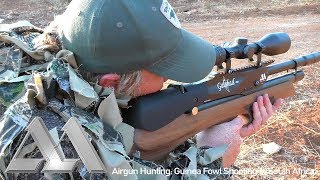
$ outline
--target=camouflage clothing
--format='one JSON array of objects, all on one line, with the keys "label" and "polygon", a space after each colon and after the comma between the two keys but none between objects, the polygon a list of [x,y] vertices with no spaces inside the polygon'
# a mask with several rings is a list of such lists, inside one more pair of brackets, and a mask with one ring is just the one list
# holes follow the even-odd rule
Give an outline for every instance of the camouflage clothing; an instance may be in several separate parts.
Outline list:
[{"label": "camouflage clothing", "polygon": [[[1,29],[8,26],[0,26],[0,104],[0,173],[2,178],[9,179],[109,179],[201,179],[227,178],[230,176],[205,173],[204,168],[215,169],[221,168],[221,157],[227,146],[213,148],[207,147],[197,148],[193,142],[189,140],[172,152],[160,164],[140,159],[138,152],[134,155],[128,155],[132,146],[133,128],[123,123],[118,106],[124,107],[130,98],[116,99],[112,89],[103,88],[92,82],[85,81],[75,68],[73,54],[64,50],[58,52],[51,46],[47,46],[47,49],[39,48],[34,40],[44,32],[31,25],[21,27],[16,24],[11,28]],[[10,173],[6,174],[5,171],[27,133],[26,128],[35,117],[41,117],[51,135],[61,148],[66,158],[80,158],[69,137],[64,136],[63,127],[71,117],[75,117],[78,123],[83,127],[86,134],[101,158],[104,165],[108,167],[130,170],[137,173],[125,176],[108,171],[104,173],[89,173],[84,164],[79,162],[72,174],[23,173],[17,174]],[[42,154],[31,135],[19,151],[19,157],[28,158],[42,158]],[[143,168],[147,171],[162,172],[160,173],[146,174],[142,172],[134,171]],[[186,173],[182,170],[195,170],[201,172],[197,174]]]}]

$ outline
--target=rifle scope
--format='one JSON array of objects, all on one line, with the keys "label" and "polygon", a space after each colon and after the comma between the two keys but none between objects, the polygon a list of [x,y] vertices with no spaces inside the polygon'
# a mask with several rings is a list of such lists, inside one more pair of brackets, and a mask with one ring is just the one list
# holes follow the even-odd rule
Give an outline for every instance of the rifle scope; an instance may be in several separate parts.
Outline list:
[{"label": "rifle scope", "polygon": [[271,33],[266,35],[259,40],[259,41],[251,43],[248,44],[248,39],[246,38],[241,37],[235,39],[235,43],[230,47],[226,47],[214,46],[216,50],[216,65],[220,65],[224,62],[231,58],[243,59],[247,58],[252,60],[253,55],[261,52],[263,54],[270,56],[276,55],[284,53],[288,51],[291,45],[291,40],[287,33],[282,32],[279,32],[275,33]]}]

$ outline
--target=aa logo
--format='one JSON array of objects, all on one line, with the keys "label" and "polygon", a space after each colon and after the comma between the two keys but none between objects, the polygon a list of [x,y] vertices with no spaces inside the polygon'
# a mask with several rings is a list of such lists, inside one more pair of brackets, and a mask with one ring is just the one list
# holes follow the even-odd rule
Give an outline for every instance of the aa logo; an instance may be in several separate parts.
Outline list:
[{"label": "aa logo", "polygon": [[[22,142],[19,146],[17,151],[6,169],[6,173],[34,173],[39,172],[43,166],[42,173],[72,173],[79,162],[82,161],[89,173],[105,173],[105,167],[103,164],[96,151],[89,140],[80,124],[78,123],[76,118],[72,118],[67,122],[63,128],[64,134],[68,136],[80,158],[76,159],[66,159],[61,147],[56,143],[54,141],[44,123],[41,118],[37,117],[31,122],[27,128],[27,133]],[[23,147],[30,135],[38,147],[43,157],[43,158],[36,159],[32,158],[33,159],[21,158],[19,155]]]}]

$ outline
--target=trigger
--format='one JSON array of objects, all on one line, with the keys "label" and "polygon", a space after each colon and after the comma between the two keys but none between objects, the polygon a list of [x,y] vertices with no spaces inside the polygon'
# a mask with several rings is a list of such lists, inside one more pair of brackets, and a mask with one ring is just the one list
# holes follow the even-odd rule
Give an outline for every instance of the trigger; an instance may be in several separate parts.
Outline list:
[{"label": "trigger", "polygon": [[245,118],[245,122],[244,122],[246,125],[251,123],[253,120],[253,116],[252,105],[248,105],[245,107],[246,113],[247,114],[240,115],[243,117],[241,117],[243,121]]},{"label": "trigger", "polygon": [[245,125],[246,125],[250,124],[253,120],[252,116],[251,118],[250,115],[247,114],[243,115],[245,114],[237,116],[240,117],[242,121],[244,124]]}]

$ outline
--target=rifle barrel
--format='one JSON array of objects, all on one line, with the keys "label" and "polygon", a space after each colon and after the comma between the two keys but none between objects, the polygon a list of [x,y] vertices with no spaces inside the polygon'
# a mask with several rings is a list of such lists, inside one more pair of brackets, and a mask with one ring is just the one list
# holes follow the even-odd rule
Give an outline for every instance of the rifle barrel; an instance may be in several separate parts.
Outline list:
[{"label": "rifle barrel", "polygon": [[282,62],[277,64],[271,65],[267,67],[268,73],[269,75],[274,74],[291,69],[296,69],[296,68],[301,66],[305,66],[319,62],[320,62],[320,52],[315,52],[310,54],[298,57],[294,59]]}]

